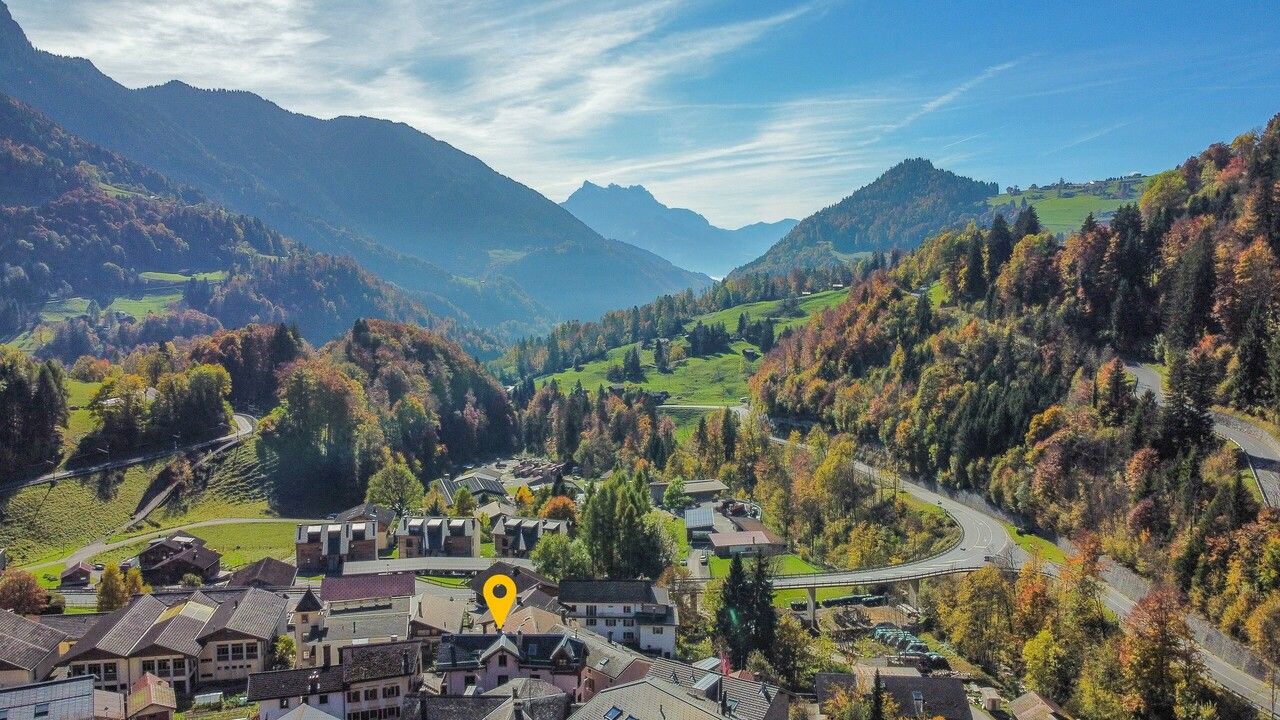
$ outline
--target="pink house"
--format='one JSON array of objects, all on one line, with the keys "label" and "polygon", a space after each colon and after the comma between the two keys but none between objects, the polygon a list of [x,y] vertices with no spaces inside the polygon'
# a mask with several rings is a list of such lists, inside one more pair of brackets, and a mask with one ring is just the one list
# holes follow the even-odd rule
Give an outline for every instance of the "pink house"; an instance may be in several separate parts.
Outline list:
[{"label": "pink house", "polygon": [[435,669],[443,678],[441,694],[456,695],[485,692],[515,679],[526,678],[549,682],[571,696],[576,695],[588,654],[587,646],[580,640],[567,633],[531,634],[501,634],[470,634],[452,635],[442,638],[436,652]]}]

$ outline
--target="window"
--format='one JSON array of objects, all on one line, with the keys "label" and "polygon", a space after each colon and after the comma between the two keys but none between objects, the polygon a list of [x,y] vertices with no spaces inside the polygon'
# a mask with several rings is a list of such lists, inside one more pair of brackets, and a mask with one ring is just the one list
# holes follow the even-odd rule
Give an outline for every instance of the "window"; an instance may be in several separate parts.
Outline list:
[{"label": "window", "polygon": [[244,646],[240,644],[235,644],[230,647],[231,655],[231,659],[234,661],[239,661],[245,658]]},{"label": "window", "polygon": [[363,692],[363,696],[365,701],[376,700],[378,695],[376,688],[366,688]]},{"label": "window", "polygon": [[586,625],[589,627],[595,627],[597,624],[597,620],[593,618],[586,620]]},{"label": "window", "polygon": [[630,614],[631,612],[631,607],[628,605],[624,605],[623,608],[623,613],[626,614]]},{"label": "window", "polygon": [[288,709],[291,701],[287,698],[282,698],[279,702],[279,707],[282,709]]},{"label": "window", "polygon": [[182,658],[172,660],[172,676],[181,676],[186,674],[186,660]]},{"label": "window", "polygon": [[625,631],[623,635],[623,640],[634,640],[635,636],[634,632],[630,631]]},{"label": "window", "polygon": [[155,673],[156,666],[154,661],[150,660],[144,660],[142,663],[142,669],[143,673]]},{"label": "window", "polygon": [[586,615],[589,617],[593,617],[597,615],[597,606],[593,605],[588,605],[586,608]]},{"label": "window", "polygon": [[508,675],[502,674],[504,675],[499,675],[497,681],[498,685],[502,685],[507,683],[510,679]]},{"label": "window", "polygon": [[347,693],[347,698],[348,702],[360,702],[360,694],[358,690],[354,690]]},{"label": "window", "polygon": [[399,697],[400,693],[400,688],[397,684],[383,687],[382,692],[382,698],[392,698]]},{"label": "window", "polygon": [[245,644],[245,658],[249,660],[254,660],[258,659],[258,647],[257,643]]},{"label": "window", "polygon": [[49,704],[47,703],[36,704],[34,711],[34,718],[46,718],[49,714]]},{"label": "window", "polygon": [[609,709],[603,716],[604,720],[617,720],[622,715],[622,711],[615,706]]},{"label": "window", "polygon": [[329,698],[328,694],[320,694],[318,697],[318,704],[324,705],[329,703]]},{"label": "window", "polygon": [[157,674],[161,676],[168,676],[170,673],[170,661],[166,658],[161,660],[157,661]]},{"label": "window", "polygon": [[505,653],[498,655],[498,667],[508,667],[508,657]]},{"label": "window", "polygon": [[71,672],[71,676],[82,676],[86,674],[86,669],[84,665],[72,665]]},{"label": "window", "polygon": [[8,720],[8,709],[0,709],[0,720]]},{"label": "window", "polygon": [[617,625],[617,620],[613,618],[607,618],[604,624],[608,627],[613,627]]},{"label": "window", "polygon": [[219,645],[216,649],[216,659],[220,662],[226,662],[229,658],[229,648],[225,645]]},{"label": "window", "polygon": [[623,620],[623,625],[626,627],[631,627],[635,625],[635,620],[628,618]]},{"label": "window", "polygon": [[118,669],[116,663],[110,663],[102,665],[103,674],[102,679],[105,681],[115,681],[118,676]]},{"label": "window", "polygon": [[660,626],[656,626],[652,628],[653,634],[658,635],[662,635],[664,632],[664,628]]}]

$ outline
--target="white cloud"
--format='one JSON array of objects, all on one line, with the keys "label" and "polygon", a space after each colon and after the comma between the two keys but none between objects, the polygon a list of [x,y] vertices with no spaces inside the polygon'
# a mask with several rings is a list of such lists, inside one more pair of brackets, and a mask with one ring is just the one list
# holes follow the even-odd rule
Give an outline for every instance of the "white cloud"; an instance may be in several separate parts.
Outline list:
[{"label": "white cloud", "polygon": [[560,201],[583,180],[646,184],[664,201],[695,208],[725,226],[806,214],[845,195],[909,153],[895,146],[895,132],[947,108],[968,92],[1016,64],[1004,62],[944,88],[866,87],[786,102],[690,102],[676,92],[681,81],[701,78],[722,61],[821,8],[815,4],[710,24],[691,16],[689,4],[675,0],[643,0],[628,3],[593,0],[558,0],[537,4],[379,0],[348,4],[305,0],[12,0],[10,6],[37,46],[62,54],[89,57],[105,72],[131,87],[177,78],[197,86],[248,89],[293,110],[328,118],[343,113],[401,120],[483,159],[493,167]]}]

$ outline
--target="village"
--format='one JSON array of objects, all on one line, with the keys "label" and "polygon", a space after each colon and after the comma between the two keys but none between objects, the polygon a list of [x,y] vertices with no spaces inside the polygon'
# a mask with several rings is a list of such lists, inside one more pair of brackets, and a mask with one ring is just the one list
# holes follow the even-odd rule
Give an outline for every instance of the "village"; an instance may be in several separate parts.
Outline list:
[{"label": "village", "polygon": [[[852,672],[818,673],[811,688],[785,689],[715,656],[678,658],[682,613],[697,613],[713,565],[734,557],[776,557],[786,553],[788,545],[761,521],[759,505],[731,497],[718,480],[695,480],[682,487],[682,507],[664,508],[668,486],[655,481],[650,488],[654,505],[679,521],[690,547],[677,581],[546,578],[530,558],[545,537],[575,532],[571,520],[521,516],[516,494],[564,481],[562,464],[525,459],[491,463],[439,483],[450,507],[465,493],[475,508],[471,515],[403,513],[369,502],[296,527],[293,563],[268,557],[232,571],[221,568],[221,553],[193,532],[177,531],[156,538],[118,569],[138,572],[149,587],[113,612],[28,616],[0,612],[0,719],[62,720],[91,714],[105,720],[169,720],[174,717],[274,720],[483,720],[673,720],[820,718],[823,705],[839,694],[886,693],[905,716],[949,719],[1066,717],[1056,705],[1035,693],[1009,699],[956,669],[914,634],[921,618],[908,593],[816,594],[789,603],[789,611],[815,633],[834,639]],[[92,593],[109,569],[77,561],[62,572],[62,590],[70,597]],[[517,591],[513,608],[500,627],[481,590],[494,574],[511,578]]]}]

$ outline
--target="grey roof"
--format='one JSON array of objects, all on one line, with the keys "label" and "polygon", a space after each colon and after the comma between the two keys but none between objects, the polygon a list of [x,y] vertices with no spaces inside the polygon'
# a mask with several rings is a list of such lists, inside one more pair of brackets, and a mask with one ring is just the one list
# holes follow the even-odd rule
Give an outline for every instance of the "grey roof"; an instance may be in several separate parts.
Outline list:
[{"label": "grey roof", "polygon": [[1053,720],[1057,718],[1063,718],[1067,716],[1060,707],[1050,699],[1043,696],[1038,693],[1031,691],[1018,697],[1009,704],[1009,711],[1016,720]]},{"label": "grey roof", "polygon": [[294,612],[317,612],[322,610],[323,606],[317,595],[312,587],[308,586],[304,593],[297,604],[294,608]]},{"label": "grey roof", "polygon": [[[970,720],[973,716],[963,684],[958,678],[944,677],[898,675],[894,674],[880,676],[880,683],[895,700],[904,714],[916,714],[915,693],[920,693],[924,704],[924,717],[941,717],[947,720]],[[819,702],[825,702],[837,687],[852,688],[856,693],[857,683],[856,675],[845,673],[818,673],[815,677],[815,693]]]},{"label": "grey roof", "polygon": [[48,615],[42,615],[35,618],[38,622],[66,635],[69,640],[78,640],[86,634],[95,624],[109,613],[101,612],[93,613],[56,614]]},{"label": "grey roof", "polygon": [[686,528],[691,530],[704,528],[709,529],[713,527],[714,510],[709,506],[704,505],[691,508],[685,510],[684,517]]},{"label": "grey roof", "polygon": [[388,528],[392,526],[396,516],[394,509],[371,503],[364,503],[337,514],[334,519],[339,522],[350,522],[362,519],[371,519],[376,520],[379,528]]},{"label": "grey roof", "polygon": [[[510,698],[485,695],[461,696],[440,696],[423,694],[415,704],[421,709],[419,717],[429,720],[441,719],[456,720],[483,720],[503,706],[511,702]],[[402,717],[411,717],[410,713],[406,711]]]},{"label": "grey roof", "polygon": [[190,656],[199,655],[203,639],[225,630],[264,640],[274,637],[284,615],[287,600],[279,595],[254,588],[224,591],[204,591],[146,594],[136,596],[123,608],[100,618],[62,660],[63,664],[92,651],[125,658],[152,647]]},{"label": "grey roof", "polygon": [[570,716],[570,720],[632,720],[724,720],[725,716],[720,712],[720,706],[716,701],[696,695],[681,685],[649,676],[640,680],[609,688],[600,692]]},{"label": "grey roof", "polygon": [[280,720],[340,720],[333,716],[308,704],[304,703],[280,717]]},{"label": "grey roof", "polygon": [[363,611],[331,612],[322,631],[323,639],[332,642],[341,642],[375,638],[408,638],[410,612],[397,612],[386,610],[378,611]]},{"label": "grey roof", "polygon": [[586,645],[588,652],[587,666],[613,679],[617,678],[634,663],[642,663],[646,670],[650,665],[647,657],[623,645],[612,642],[597,633],[582,628],[572,629],[562,625],[557,625],[550,630],[556,632],[574,633],[575,637]]},{"label": "grey roof", "polygon": [[330,576],[322,579],[320,596],[322,601],[327,603],[414,596],[416,584],[414,575],[409,573],[396,573],[394,574],[346,574],[342,576]]},{"label": "grey roof", "polygon": [[216,551],[201,544],[193,544],[182,549],[152,566],[149,571],[162,569],[168,567],[185,565],[199,570],[201,575],[220,563],[221,554]]},{"label": "grey roof", "polygon": [[557,584],[533,570],[531,563],[524,563],[508,558],[490,563],[490,567],[479,573],[473,578],[470,584],[471,589],[480,597],[485,582],[494,574],[503,574],[512,578],[516,585],[518,594],[531,588],[540,586],[549,592],[557,590]]},{"label": "grey roof", "polygon": [[8,610],[0,610],[0,668],[9,667],[32,672],[41,678],[51,669],[56,661],[60,643],[67,638],[66,634],[48,626],[27,619]]},{"label": "grey roof", "polygon": [[232,574],[228,583],[228,587],[286,588],[292,586],[297,571],[295,566],[275,558],[267,557],[243,567]]},{"label": "grey roof", "polygon": [[452,479],[446,478],[442,479],[440,483],[442,491],[449,504],[453,504],[455,495],[459,488],[465,487],[474,496],[478,498],[485,496],[505,497],[506,493],[499,476],[493,473],[479,471],[475,471],[462,477]]},{"label": "grey roof", "polygon": [[565,579],[559,583],[559,599],[561,603],[629,603],[634,604],[658,602],[654,589],[654,582],[645,580],[589,580]]},{"label": "grey roof", "polygon": [[516,656],[521,667],[551,667],[556,657],[566,653],[571,667],[581,667],[587,657],[588,652],[584,643],[566,633],[548,633],[543,634],[522,634],[514,636],[503,634],[468,634],[447,636],[442,639],[437,649],[435,664],[437,670],[474,668],[479,666],[482,660],[501,650]]},{"label": "grey roof", "polygon": [[274,699],[300,697],[312,694],[311,689],[313,681],[316,693],[337,693],[343,691],[343,670],[339,665],[328,667],[312,667],[253,673],[248,676],[247,699],[254,702]]},{"label": "grey roof", "polygon": [[340,649],[340,664],[342,665],[344,682],[348,684],[417,674],[420,670],[421,642],[415,640],[364,645],[352,645]]},{"label": "grey roof", "polygon": [[[418,574],[464,574],[481,573],[489,569],[495,562],[494,558],[434,556],[432,557],[402,558],[362,561],[348,561],[343,568],[343,575],[351,575],[408,572]],[[512,559],[517,567],[532,568],[532,562],[526,559]]]},{"label": "grey roof", "polygon": [[413,624],[450,633],[457,633],[461,631],[469,603],[452,595],[442,596],[424,593],[418,604],[418,613],[410,620]]},{"label": "grey roof", "polygon": [[773,705],[778,702],[789,704],[790,694],[774,685],[721,674],[717,671],[698,668],[678,661],[652,657],[651,664],[647,677],[677,684],[685,688],[692,689],[701,682],[705,685],[717,681],[724,693],[726,699],[733,707],[733,717],[743,720],[763,720]]}]

